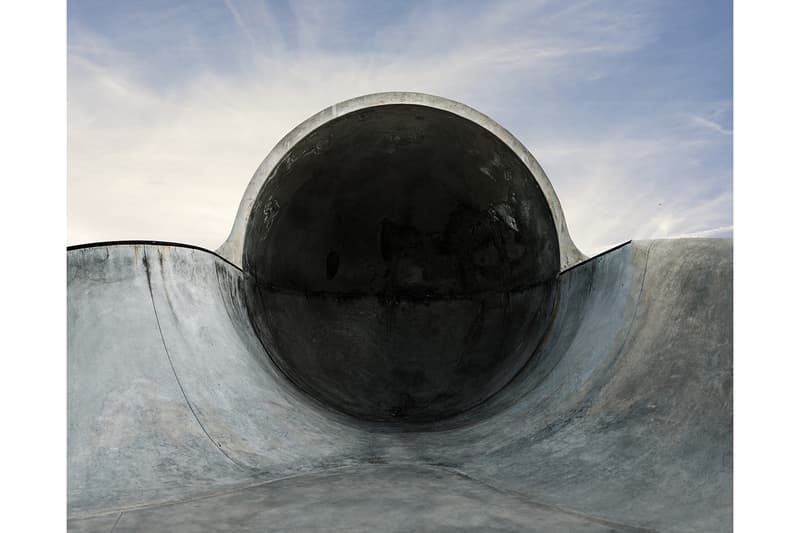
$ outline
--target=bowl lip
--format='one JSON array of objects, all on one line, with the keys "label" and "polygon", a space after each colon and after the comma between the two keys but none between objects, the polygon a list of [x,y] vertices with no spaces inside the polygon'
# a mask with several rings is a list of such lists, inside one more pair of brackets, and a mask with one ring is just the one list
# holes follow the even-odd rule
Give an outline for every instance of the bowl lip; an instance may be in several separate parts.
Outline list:
[{"label": "bowl lip", "polygon": [[559,248],[560,272],[588,258],[577,247],[570,236],[561,204],[549,179],[541,166],[527,148],[507,130],[492,119],[467,105],[443,97],[417,92],[382,92],[364,95],[337,103],[315,114],[298,125],[282,138],[268,154],[254,173],[241,199],[233,225],[228,237],[215,252],[237,266],[242,268],[245,236],[252,208],[263,186],[271,179],[278,164],[292,148],[315,130],[344,115],[369,108],[391,105],[412,105],[428,107],[451,113],[474,123],[493,134],[511,149],[523,163],[536,181],[546,200],[555,225]]}]

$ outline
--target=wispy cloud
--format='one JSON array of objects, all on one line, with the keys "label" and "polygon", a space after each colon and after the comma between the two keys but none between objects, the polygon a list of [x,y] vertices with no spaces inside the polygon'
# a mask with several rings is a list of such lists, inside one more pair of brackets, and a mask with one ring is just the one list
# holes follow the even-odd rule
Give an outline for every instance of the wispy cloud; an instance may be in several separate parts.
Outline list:
[{"label": "wispy cloud", "polygon": [[[647,3],[562,2],[414,3],[392,12],[383,2],[364,10],[342,2],[294,3],[282,11],[262,2],[230,2],[210,14],[194,4],[177,4],[174,10],[113,13],[113,21],[100,28],[82,12],[71,14],[69,31],[68,162],[68,238],[71,243],[110,239],[147,238],[189,242],[215,249],[227,236],[242,194],[255,168],[280,137],[301,121],[328,105],[360,94],[390,90],[412,90],[442,95],[464,102],[492,116],[513,131],[541,161],[561,198],[575,242],[589,254],[626,239],[666,236],[731,224],[730,138],[715,105],[720,99],[689,95],[678,108],[659,112],[653,107],[646,116],[634,109],[620,111],[618,91],[631,91],[631,80],[649,43],[658,38],[662,5]],[[720,127],[692,121],[684,128],[671,118],[675,112],[705,120]],[[676,100],[667,92],[647,96],[658,104]]]},{"label": "wispy cloud", "polygon": [[629,239],[665,238],[702,228],[731,224],[732,192],[723,185],[729,177],[710,175],[706,165],[691,164],[693,160],[714,145],[711,141],[682,137],[679,133],[659,132],[639,132],[606,139],[594,137],[578,142],[555,138],[551,144],[539,144],[534,151],[550,176],[558,192],[575,242],[585,253],[594,254]]},{"label": "wispy cloud", "polygon": [[671,235],[670,238],[691,238],[714,237],[730,236],[733,232],[733,225],[726,225],[728,226],[723,226],[701,230],[683,234]]},{"label": "wispy cloud", "polygon": [[723,135],[732,135],[733,131],[725,128],[718,123],[704,117],[698,116],[691,116],[690,119],[693,124],[699,127],[703,128],[719,133]]},{"label": "wispy cloud", "polygon": [[256,48],[256,41],[249,29],[248,25],[243,19],[235,5],[231,0],[224,0],[224,4],[232,16],[238,27],[250,43],[254,50]]}]

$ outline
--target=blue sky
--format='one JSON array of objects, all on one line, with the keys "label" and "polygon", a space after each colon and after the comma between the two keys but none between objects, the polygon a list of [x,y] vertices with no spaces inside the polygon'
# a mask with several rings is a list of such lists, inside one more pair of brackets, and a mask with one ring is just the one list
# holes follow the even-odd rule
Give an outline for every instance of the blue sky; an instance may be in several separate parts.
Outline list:
[{"label": "blue sky", "polygon": [[336,102],[367,93],[391,90],[428,92],[460,101],[491,116],[520,139],[542,164],[560,197],[574,242],[586,253],[594,253],[631,238],[732,236],[732,3],[709,1],[444,1],[436,2],[140,1],[117,2],[71,0],[68,4],[68,234],[69,243],[132,238],[171,240],[216,248],[228,235],[240,198],[254,170],[276,142],[301,120]]}]

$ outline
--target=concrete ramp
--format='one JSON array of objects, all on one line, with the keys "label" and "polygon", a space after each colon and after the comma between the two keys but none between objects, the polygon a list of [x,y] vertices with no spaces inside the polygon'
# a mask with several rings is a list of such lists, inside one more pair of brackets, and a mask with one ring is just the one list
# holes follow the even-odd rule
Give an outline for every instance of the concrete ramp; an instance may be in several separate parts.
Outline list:
[{"label": "concrete ramp", "polygon": [[300,391],[276,366],[253,326],[246,303],[247,274],[217,254],[192,247],[154,243],[111,243],[74,248],[68,252],[68,529],[75,531],[636,531],[728,531],[732,526],[732,242],[726,239],[633,241],[559,273],[547,331],[519,344],[529,358],[509,383],[477,406],[442,420],[411,423],[360,420],[333,409]]}]

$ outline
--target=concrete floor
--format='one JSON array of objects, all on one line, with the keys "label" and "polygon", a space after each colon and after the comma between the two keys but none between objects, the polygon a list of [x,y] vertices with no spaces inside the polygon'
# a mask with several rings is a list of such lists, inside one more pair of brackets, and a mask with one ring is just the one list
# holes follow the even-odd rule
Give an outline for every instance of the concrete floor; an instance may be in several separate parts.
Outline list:
[{"label": "concrete floor", "polygon": [[646,531],[536,503],[516,494],[495,489],[448,468],[412,465],[365,465],[358,467],[336,468],[227,491],[219,494],[153,507],[148,507],[72,522],[69,527],[76,531],[109,530],[113,526],[115,532],[134,531],[249,531],[256,529],[275,531],[351,531],[355,530],[405,532],[473,531],[477,532],[524,531],[545,532],[558,531],[581,532]]}]

